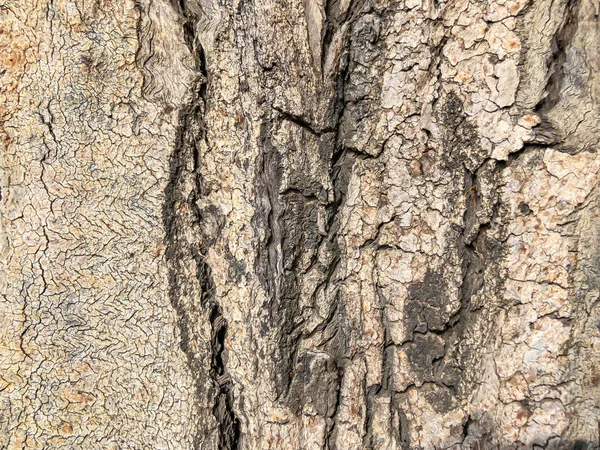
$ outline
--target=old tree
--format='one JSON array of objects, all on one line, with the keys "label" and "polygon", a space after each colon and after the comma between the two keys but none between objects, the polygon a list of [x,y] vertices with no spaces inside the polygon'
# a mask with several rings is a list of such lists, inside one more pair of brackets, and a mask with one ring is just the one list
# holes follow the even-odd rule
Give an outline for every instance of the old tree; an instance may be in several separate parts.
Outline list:
[{"label": "old tree", "polygon": [[0,0],[0,449],[395,449],[598,448],[600,407],[600,1],[591,0]]}]

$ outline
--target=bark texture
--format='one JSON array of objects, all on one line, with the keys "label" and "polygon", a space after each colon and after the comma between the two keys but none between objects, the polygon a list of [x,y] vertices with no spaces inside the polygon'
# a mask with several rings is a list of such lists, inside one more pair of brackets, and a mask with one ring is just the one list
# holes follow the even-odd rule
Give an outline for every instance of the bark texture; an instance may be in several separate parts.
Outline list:
[{"label": "bark texture", "polygon": [[0,449],[513,449],[593,449],[600,445],[600,2],[591,0],[0,0]]}]

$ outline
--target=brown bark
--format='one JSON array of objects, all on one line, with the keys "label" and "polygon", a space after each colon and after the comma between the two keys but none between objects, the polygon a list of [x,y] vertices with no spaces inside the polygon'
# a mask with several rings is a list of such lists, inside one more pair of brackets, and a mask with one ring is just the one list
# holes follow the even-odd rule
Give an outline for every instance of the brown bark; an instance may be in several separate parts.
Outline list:
[{"label": "brown bark", "polygon": [[302,0],[171,0],[0,0],[2,139],[0,294],[0,448],[369,449],[599,448],[600,384],[599,228],[600,6],[596,0]]}]

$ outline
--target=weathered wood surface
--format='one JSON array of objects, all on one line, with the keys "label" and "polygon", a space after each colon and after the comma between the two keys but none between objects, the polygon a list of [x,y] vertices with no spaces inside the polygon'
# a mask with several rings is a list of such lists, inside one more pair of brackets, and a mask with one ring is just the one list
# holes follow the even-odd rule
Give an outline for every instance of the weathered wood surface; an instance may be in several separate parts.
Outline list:
[{"label": "weathered wood surface", "polygon": [[600,409],[600,191],[600,3],[595,0],[0,0],[0,222],[0,449],[379,449],[598,448]]}]

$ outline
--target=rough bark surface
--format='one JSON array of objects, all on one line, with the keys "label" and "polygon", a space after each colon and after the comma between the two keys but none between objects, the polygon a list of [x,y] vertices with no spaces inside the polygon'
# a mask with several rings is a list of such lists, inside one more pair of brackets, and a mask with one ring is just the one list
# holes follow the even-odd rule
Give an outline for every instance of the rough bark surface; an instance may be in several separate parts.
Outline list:
[{"label": "rough bark surface", "polygon": [[0,449],[387,449],[598,448],[600,421],[600,2],[591,0],[0,0]]}]

